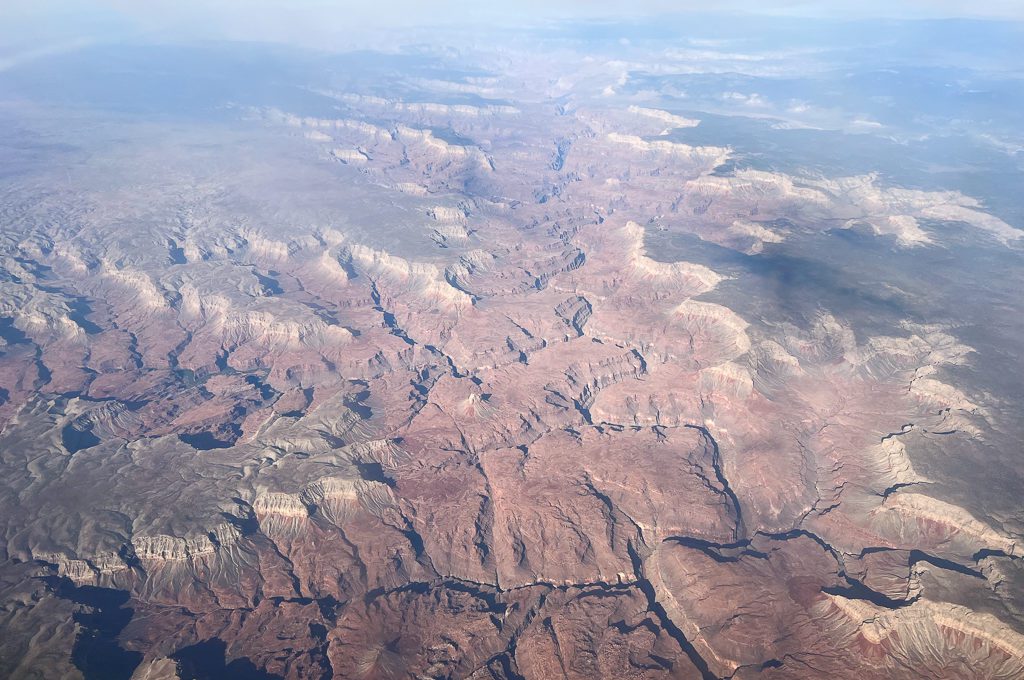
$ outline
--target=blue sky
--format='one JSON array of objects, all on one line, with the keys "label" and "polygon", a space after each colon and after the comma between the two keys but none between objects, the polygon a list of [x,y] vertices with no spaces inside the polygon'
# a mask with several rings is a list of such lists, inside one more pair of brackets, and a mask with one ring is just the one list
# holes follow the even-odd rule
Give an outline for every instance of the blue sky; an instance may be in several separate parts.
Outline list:
[{"label": "blue sky", "polygon": [[[479,22],[518,25],[561,19],[642,18],[661,14],[708,10],[707,0],[437,0],[1,0],[0,11],[0,58],[64,49],[88,40],[140,34],[164,39],[217,38],[277,42],[319,48],[358,43],[368,34],[425,25]],[[1024,0],[719,0],[712,5],[717,11],[746,14],[767,14],[783,16],[933,18],[967,17],[1024,21]]]}]

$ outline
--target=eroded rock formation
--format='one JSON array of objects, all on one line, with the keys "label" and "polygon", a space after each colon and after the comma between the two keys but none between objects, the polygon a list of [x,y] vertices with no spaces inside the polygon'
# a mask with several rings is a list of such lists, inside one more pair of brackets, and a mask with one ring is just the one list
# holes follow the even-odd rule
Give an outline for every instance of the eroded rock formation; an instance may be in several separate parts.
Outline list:
[{"label": "eroded rock formation", "polygon": [[[75,178],[85,188],[72,204],[25,183],[4,195],[13,206],[0,243],[3,337],[0,360],[1,674],[13,677],[74,677],[103,653],[143,679],[194,677],[213,668],[256,677],[709,678],[1021,677],[1024,672],[1022,621],[942,598],[944,578],[968,578],[1010,613],[1021,548],[1016,530],[940,494],[937,475],[917,471],[912,453],[927,440],[986,442],[994,405],[957,387],[954,369],[969,366],[972,350],[949,325],[909,322],[870,335],[824,309],[799,324],[737,312],[728,305],[730,277],[705,265],[653,256],[644,243],[649,228],[690,234],[749,256],[802,234],[861,226],[903,248],[937,243],[926,220],[960,221],[1006,246],[1022,234],[961,193],[896,189],[875,176],[815,178],[722,167],[734,154],[728,146],[691,146],[662,137],[700,121],[648,107],[538,103],[455,105],[331,91],[339,117],[311,117],[274,109],[246,110],[251,145],[287,148],[296,176],[287,182],[235,157],[228,177],[189,158],[148,181],[117,172]],[[513,80],[486,85],[514,98]],[[111,168],[126,162],[115,148],[104,159]]]}]

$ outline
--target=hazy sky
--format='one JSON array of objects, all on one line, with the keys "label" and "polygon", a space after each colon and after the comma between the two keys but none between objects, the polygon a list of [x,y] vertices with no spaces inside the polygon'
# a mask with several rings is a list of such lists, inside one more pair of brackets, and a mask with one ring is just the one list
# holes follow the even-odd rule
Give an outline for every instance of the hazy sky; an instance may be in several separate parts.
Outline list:
[{"label": "hazy sky", "polygon": [[931,18],[967,17],[1024,20],[1024,0],[718,0],[712,4],[704,0],[243,0],[0,0],[0,58],[58,50],[90,38],[107,38],[143,34],[164,38],[225,38],[239,40],[274,41],[320,48],[364,42],[368,34],[413,26],[475,22],[523,24],[559,19],[641,18],[660,14],[707,10],[712,5],[716,11],[801,16]]}]

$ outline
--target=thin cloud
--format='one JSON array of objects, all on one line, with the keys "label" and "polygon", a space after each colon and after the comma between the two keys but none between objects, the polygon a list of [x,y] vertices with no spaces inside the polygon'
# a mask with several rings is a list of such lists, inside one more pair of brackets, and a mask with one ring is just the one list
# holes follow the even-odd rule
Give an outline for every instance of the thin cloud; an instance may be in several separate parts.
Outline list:
[{"label": "thin cloud", "polygon": [[[641,20],[660,15],[710,12],[705,0],[518,0],[512,3],[495,3],[476,0],[376,0],[146,0],[38,0],[20,5],[0,0],[0,45],[55,44],[78,37],[106,37],[108,25],[116,27],[119,35],[130,33],[163,39],[220,39],[266,41],[321,48],[370,42],[372,37],[417,28],[442,27],[521,27],[565,20]],[[987,0],[983,2],[960,0],[722,0],[714,5],[714,13],[802,17],[857,18],[882,17],[905,18],[942,18],[963,17],[1024,20],[1024,3],[1019,0]],[[691,45],[696,48],[719,47],[715,45]]]},{"label": "thin cloud", "polygon": [[83,37],[62,42],[46,45],[31,49],[19,51],[4,55],[0,54],[0,72],[8,71],[41,58],[75,51],[94,44],[95,40],[91,38]]}]

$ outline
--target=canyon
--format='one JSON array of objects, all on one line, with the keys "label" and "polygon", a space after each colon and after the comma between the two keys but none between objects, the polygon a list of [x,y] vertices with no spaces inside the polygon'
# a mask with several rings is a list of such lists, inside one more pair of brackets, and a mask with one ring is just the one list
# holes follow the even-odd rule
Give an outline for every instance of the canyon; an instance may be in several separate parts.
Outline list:
[{"label": "canyon", "polygon": [[[965,191],[898,187],[879,174],[826,176],[750,168],[730,145],[688,144],[675,134],[702,128],[695,114],[589,95],[589,72],[567,85],[571,95],[537,92],[525,68],[488,76],[416,81],[422,96],[409,98],[335,84],[313,89],[325,111],[251,104],[229,109],[229,122],[90,121],[95,140],[74,142],[77,123],[42,116],[20,124],[37,139],[69,139],[52,162],[28,169],[0,187],[0,518],[0,676],[15,678],[755,678],[1017,678],[1024,677],[1023,518],[947,485],[973,451],[1019,449],[1019,406],[965,377],[985,360],[953,316],[908,314],[883,329],[862,327],[846,310],[814,306],[794,320],[737,272],[651,248],[652,238],[687,237],[754,261],[782,247],[850,234],[897,257],[951,247],[946,222],[993,251],[1019,257],[1023,233]],[[872,293],[910,296],[898,281]]]}]

